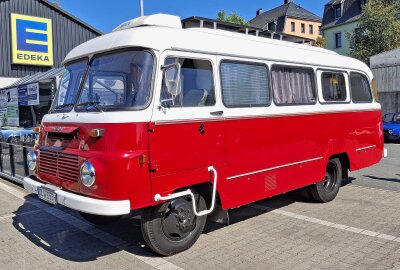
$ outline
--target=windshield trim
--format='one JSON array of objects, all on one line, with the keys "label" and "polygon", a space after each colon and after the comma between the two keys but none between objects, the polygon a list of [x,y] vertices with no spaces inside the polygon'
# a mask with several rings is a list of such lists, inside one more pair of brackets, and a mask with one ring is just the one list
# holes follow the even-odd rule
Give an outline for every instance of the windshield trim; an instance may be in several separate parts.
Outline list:
[{"label": "windshield trim", "polygon": [[141,111],[147,109],[151,104],[153,99],[155,84],[155,76],[157,65],[157,58],[153,50],[147,48],[137,47],[132,48],[128,48],[118,49],[110,51],[100,53],[92,56],[89,61],[87,70],[83,81],[78,92],[77,99],[73,107],[74,111],[79,112],[100,112],[95,108],[91,110],[88,110],[88,106],[85,107],[77,106],[80,99],[83,91],[83,87],[86,82],[87,77],[89,73],[91,65],[94,60],[105,56],[112,55],[125,52],[133,52],[138,51],[147,52],[151,55],[153,62],[153,68],[151,78],[151,85],[149,91],[149,99],[147,103],[140,107],[136,107],[136,108],[132,106],[128,107],[107,106],[107,107],[102,106],[98,106],[103,112],[124,111]]}]

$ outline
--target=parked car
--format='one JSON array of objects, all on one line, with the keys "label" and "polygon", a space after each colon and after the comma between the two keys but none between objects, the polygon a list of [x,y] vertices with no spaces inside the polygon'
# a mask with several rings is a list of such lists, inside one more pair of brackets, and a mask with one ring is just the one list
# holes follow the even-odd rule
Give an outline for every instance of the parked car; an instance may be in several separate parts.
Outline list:
[{"label": "parked car", "polygon": [[384,135],[385,141],[392,142],[399,142],[400,144],[400,113],[389,113],[384,115],[383,119],[383,123]]},{"label": "parked car", "polygon": [[34,132],[32,128],[22,128],[6,127],[2,127],[0,131],[0,141],[3,142],[20,145],[27,145],[29,146],[34,145],[37,134]]}]

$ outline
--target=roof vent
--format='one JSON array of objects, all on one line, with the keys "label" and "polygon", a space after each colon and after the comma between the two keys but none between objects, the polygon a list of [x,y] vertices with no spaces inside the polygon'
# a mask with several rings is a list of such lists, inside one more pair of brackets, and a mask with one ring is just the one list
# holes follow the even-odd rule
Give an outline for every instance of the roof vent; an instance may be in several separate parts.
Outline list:
[{"label": "roof vent", "polygon": [[142,26],[161,26],[175,28],[182,28],[182,26],[180,18],[176,16],[164,14],[153,14],[155,15],[144,16],[131,20],[121,24],[121,25],[114,29],[113,32]]}]

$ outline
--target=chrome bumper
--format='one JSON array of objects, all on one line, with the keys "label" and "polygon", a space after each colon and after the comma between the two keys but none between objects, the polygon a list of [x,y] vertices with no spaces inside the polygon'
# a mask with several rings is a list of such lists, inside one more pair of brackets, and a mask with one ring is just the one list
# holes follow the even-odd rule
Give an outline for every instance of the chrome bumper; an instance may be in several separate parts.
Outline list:
[{"label": "chrome bumper", "polygon": [[[112,216],[128,214],[130,213],[130,200],[112,201],[95,199],[79,195],[59,189],[54,192],[57,194],[57,203],[66,207],[79,211],[91,214],[106,216]],[[23,180],[23,185],[25,189],[33,193],[38,194],[38,188],[45,185],[29,177],[25,177]]]}]

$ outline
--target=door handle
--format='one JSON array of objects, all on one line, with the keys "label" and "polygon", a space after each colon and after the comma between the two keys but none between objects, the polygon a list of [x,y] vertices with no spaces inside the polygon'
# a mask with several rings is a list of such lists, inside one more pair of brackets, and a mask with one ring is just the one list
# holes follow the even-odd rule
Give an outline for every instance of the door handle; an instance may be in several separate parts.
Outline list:
[{"label": "door handle", "polygon": [[209,113],[214,116],[222,116],[224,112],[225,111],[216,111]]}]

